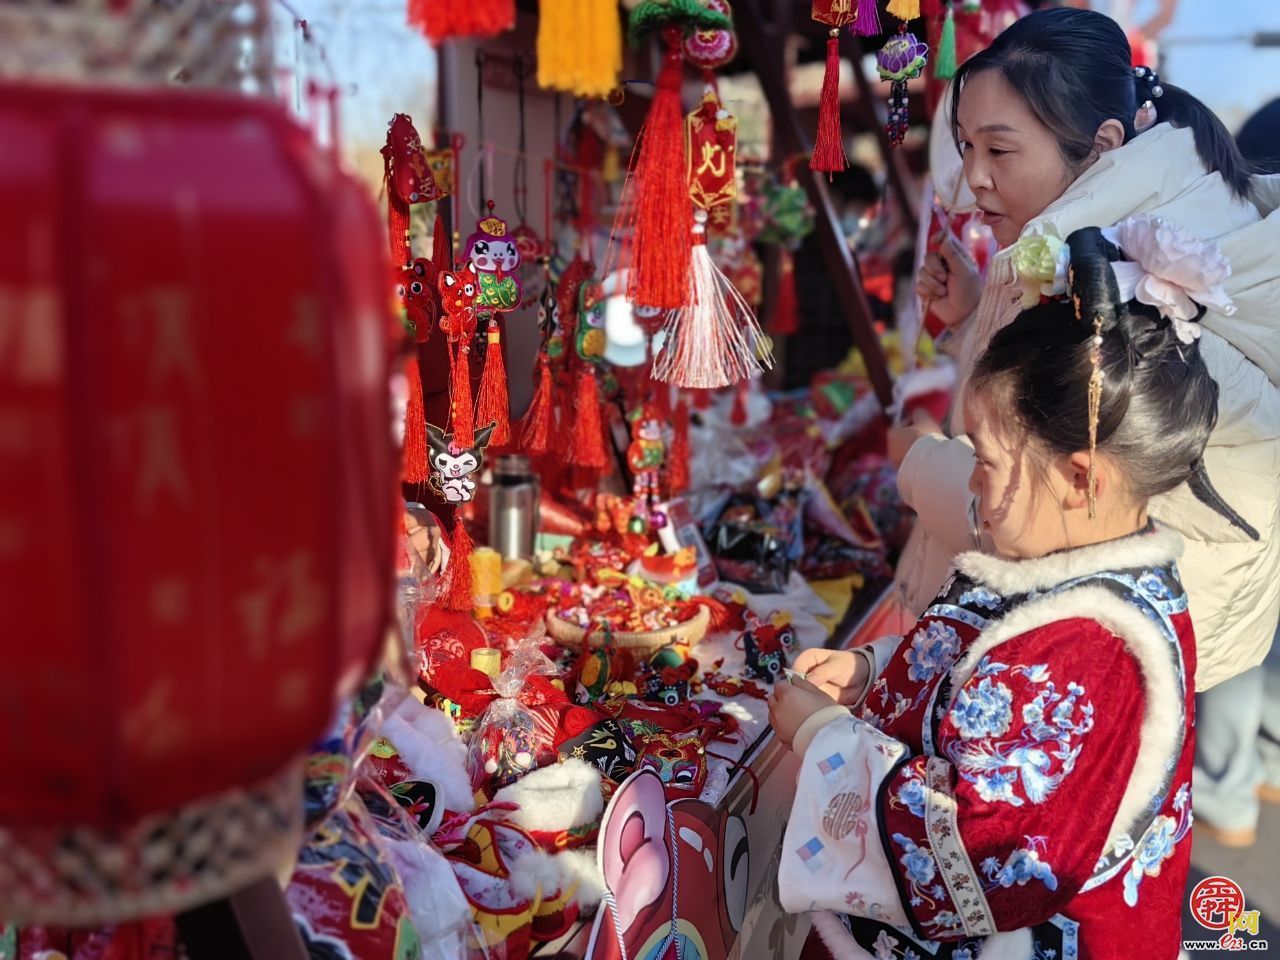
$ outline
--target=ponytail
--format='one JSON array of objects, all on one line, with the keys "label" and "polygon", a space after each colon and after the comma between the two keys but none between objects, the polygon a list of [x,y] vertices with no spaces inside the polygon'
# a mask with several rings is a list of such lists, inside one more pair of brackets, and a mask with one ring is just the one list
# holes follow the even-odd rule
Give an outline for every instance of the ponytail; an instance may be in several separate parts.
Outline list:
[{"label": "ponytail", "polygon": [[1175,127],[1189,129],[1193,132],[1198,154],[1207,170],[1219,173],[1235,195],[1245,199],[1249,194],[1250,170],[1235,141],[1222,122],[1202,101],[1180,87],[1162,83],[1162,96],[1153,100],[1158,122],[1168,122]]}]

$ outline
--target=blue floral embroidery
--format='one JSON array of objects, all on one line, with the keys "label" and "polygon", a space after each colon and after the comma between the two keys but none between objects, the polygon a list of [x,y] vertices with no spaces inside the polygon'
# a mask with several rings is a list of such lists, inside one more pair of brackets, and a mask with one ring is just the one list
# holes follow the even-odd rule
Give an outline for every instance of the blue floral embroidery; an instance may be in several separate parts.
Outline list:
[{"label": "blue floral embroidery", "polygon": [[900,860],[904,868],[907,880],[914,885],[924,886],[930,883],[936,875],[937,870],[935,861],[930,851],[919,847],[909,838],[901,834],[895,833],[893,838],[905,851]]},{"label": "blue floral embroidery", "polygon": [[917,778],[910,778],[898,789],[897,798],[900,803],[906,806],[910,813],[919,818],[923,818],[926,798],[924,780]]},{"label": "blue floral embroidery", "polygon": [[958,603],[962,605],[968,604],[973,605],[989,610],[999,609],[1004,604],[1004,599],[999,595],[983,587],[979,586],[963,593],[959,598]]},{"label": "blue floral embroidery", "polygon": [[976,668],[976,675],[980,677],[993,676],[1006,671],[1009,669],[1008,665],[1003,663],[991,661],[989,656],[984,656],[979,662]]},{"label": "blue floral embroidery", "polygon": [[999,736],[1008,731],[1012,718],[1012,692],[1002,683],[994,683],[990,677],[984,677],[975,688],[965,687],[961,689],[950,711],[950,719],[965,740],[969,740]]},{"label": "blue floral embroidery", "polygon": [[906,659],[909,665],[908,676],[914,682],[928,683],[938,675],[950,669],[958,657],[960,641],[955,629],[938,621],[931,621],[923,630],[919,630],[912,636],[910,649],[906,653]]},{"label": "blue floral embroidery", "polygon": [[980,866],[986,880],[983,888],[988,892],[1002,887],[1025,886],[1032,881],[1039,881],[1050,891],[1056,891],[1058,882],[1049,863],[1041,857],[1045,849],[1045,837],[1026,837],[1027,846],[1014,850],[1002,866],[996,857],[987,857]]},{"label": "blue floral embroidery", "polygon": [[[1003,684],[995,683],[995,690],[1004,691],[1005,697],[996,703],[995,691],[984,699],[983,686],[991,690],[993,679],[984,677],[973,694],[968,687],[961,690],[950,715],[962,738],[947,745],[946,752],[961,778],[973,784],[979,796],[987,802],[1002,802],[1018,808],[1028,801],[1034,804],[1044,803],[1074,768],[1082,748],[1081,740],[1094,726],[1094,709],[1091,702],[1081,702],[1086,692],[1080,684],[1068,682],[1065,694],[1059,692],[1046,664],[1007,668],[1042,688],[1034,700],[1024,704],[1020,712],[1021,726],[1013,740],[993,740],[1008,731],[1012,721],[1011,695]],[[1001,724],[989,719],[1002,704]],[[986,707],[974,706],[981,701]],[[964,742],[978,740],[995,742]]]},{"label": "blue floral embroidery", "polygon": [[1177,819],[1170,816],[1158,816],[1151,823],[1136,846],[1129,868],[1124,877],[1124,902],[1131,907],[1136,907],[1138,900],[1139,886],[1145,877],[1156,877],[1160,875],[1164,862],[1172,856],[1177,845],[1190,830],[1192,818],[1188,785],[1184,783],[1175,795],[1174,808],[1179,815]]},{"label": "blue floral embroidery", "polygon": [[1158,600],[1165,600],[1172,599],[1173,594],[1168,585],[1157,570],[1151,570],[1138,579],[1137,584],[1140,589],[1151,597]]}]

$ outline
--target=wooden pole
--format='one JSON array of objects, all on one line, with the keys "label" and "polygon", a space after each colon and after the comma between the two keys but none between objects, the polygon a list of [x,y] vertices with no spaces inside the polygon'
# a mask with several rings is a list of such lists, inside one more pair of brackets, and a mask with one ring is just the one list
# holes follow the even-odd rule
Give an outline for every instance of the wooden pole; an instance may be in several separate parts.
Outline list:
[{"label": "wooden pole", "polygon": [[[855,344],[863,357],[873,389],[885,410],[891,408],[893,401],[893,384],[868,301],[857,272],[854,256],[842,232],[825,183],[805,165],[798,165],[798,176],[805,187],[816,212],[815,230],[824,261],[851,330]],[[735,5],[735,23],[744,58],[757,72],[773,118],[775,134],[786,148],[786,154],[810,154],[811,145],[791,101],[784,76],[771,52],[764,28],[760,0],[740,0]]]}]

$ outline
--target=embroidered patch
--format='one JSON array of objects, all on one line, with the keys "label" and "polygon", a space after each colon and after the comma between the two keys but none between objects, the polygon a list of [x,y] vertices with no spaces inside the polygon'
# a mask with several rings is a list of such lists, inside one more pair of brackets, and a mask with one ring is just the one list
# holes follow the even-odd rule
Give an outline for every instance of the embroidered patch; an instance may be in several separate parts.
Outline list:
[{"label": "embroidered patch", "polygon": [[818,763],[818,769],[822,773],[828,784],[833,785],[839,781],[843,775],[842,771],[845,764],[844,758],[839,754],[834,754]]},{"label": "embroidered patch", "polygon": [[823,829],[834,839],[842,840],[856,828],[867,807],[866,802],[860,794],[849,792],[836,795],[827,806],[822,822]]},{"label": "embroidered patch", "polygon": [[797,850],[797,854],[800,859],[808,868],[812,872],[816,872],[822,868],[824,859],[822,855],[825,847],[818,838],[814,837]]},{"label": "embroidered patch", "polygon": [[995,922],[971,861],[962,844],[958,823],[958,814],[946,761],[936,757],[931,757],[926,761],[925,775],[927,788],[925,822],[927,834],[940,872],[968,936],[988,936],[996,931]]}]

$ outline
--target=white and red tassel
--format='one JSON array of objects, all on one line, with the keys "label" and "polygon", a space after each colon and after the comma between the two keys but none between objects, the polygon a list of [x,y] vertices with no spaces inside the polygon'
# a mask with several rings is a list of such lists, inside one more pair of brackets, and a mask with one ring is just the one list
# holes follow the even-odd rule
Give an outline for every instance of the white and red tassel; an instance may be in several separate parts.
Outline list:
[{"label": "white and red tassel", "polygon": [[669,312],[665,326],[665,341],[653,364],[652,377],[684,389],[712,389],[725,387],[761,373],[762,365],[772,367],[773,360],[771,350],[750,306],[732,283],[714,263],[706,246],[706,211],[695,210],[689,305]]}]

